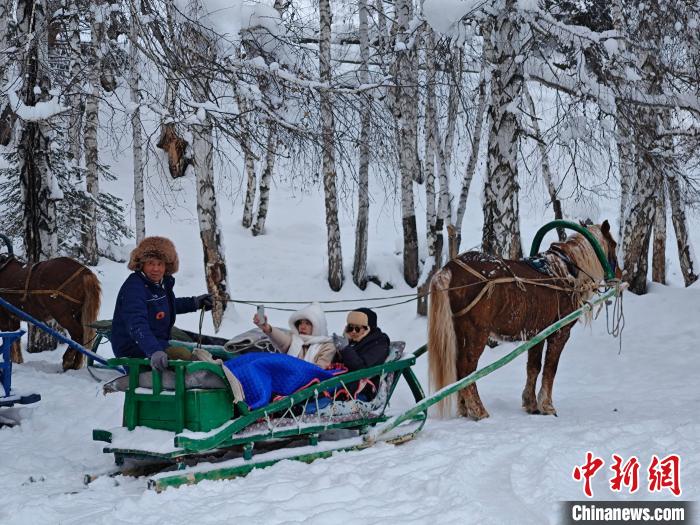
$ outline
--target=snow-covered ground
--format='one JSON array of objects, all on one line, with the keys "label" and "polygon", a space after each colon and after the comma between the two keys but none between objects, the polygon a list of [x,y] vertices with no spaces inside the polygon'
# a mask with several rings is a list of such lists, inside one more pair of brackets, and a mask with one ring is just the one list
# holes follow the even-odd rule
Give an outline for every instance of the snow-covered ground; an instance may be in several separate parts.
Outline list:
[{"label": "snow-covered ground", "polygon": [[[662,458],[675,453],[681,457],[681,500],[697,500],[700,493],[700,424],[698,420],[700,355],[698,351],[700,287],[681,288],[675,263],[670,265],[670,287],[652,285],[647,296],[625,295],[623,344],[607,335],[604,314],[590,326],[577,325],[560,363],[553,397],[559,417],[529,416],[519,406],[524,381],[525,355],[478,383],[481,395],[491,417],[478,423],[460,418],[441,420],[431,417],[417,439],[400,446],[382,444],[362,452],[340,453],[309,465],[286,461],[236,480],[208,482],[158,493],[146,490],[146,478],[103,477],[84,487],[83,475],[110,471],[113,460],[91,436],[92,429],[120,426],[123,395],[102,396],[101,387],[85,370],[60,373],[61,351],[25,355],[26,364],[14,367],[15,390],[42,394],[42,401],[36,405],[2,410],[2,414],[22,420],[20,426],[0,429],[0,524],[139,523],[243,523],[247,525],[275,523],[558,523],[561,501],[583,499],[582,483],[572,479],[573,468],[584,463],[587,450],[606,461],[592,482],[595,500],[674,500],[668,489],[652,493],[648,491],[646,469],[654,454]],[[370,235],[370,266],[397,287],[386,292],[371,284],[363,293],[350,282],[353,217],[343,214],[346,283],[340,294],[331,293],[325,279],[325,233],[321,194],[298,194],[281,185],[274,189],[267,234],[255,239],[239,225],[240,206],[223,199],[221,213],[232,297],[256,300],[319,300],[388,296],[410,292],[400,277],[399,228],[390,216],[395,210],[376,199]],[[178,246],[181,261],[175,290],[180,296],[204,292],[203,269],[196,220],[191,211],[174,207],[169,214],[149,215],[148,233],[170,236]],[[406,340],[410,349],[425,343],[426,320],[416,316],[414,303],[379,310],[380,324],[392,338]],[[640,488],[635,494],[611,492],[609,485],[613,453],[628,459],[635,455],[640,461]],[[118,288],[128,273],[125,264],[103,260],[97,269],[104,288],[101,318],[110,318]],[[233,335],[250,328],[254,307],[231,305],[219,335]],[[464,222],[465,248],[479,243],[481,222],[477,192],[469,199],[473,215]],[[523,237],[530,240],[536,228],[549,219],[542,211],[526,213]],[[404,386],[395,393],[392,411],[411,406],[411,394]],[[513,345],[486,350],[481,365],[505,355]],[[178,326],[196,330],[198,315],[178,316]],[[330,330],[342,330],[344,313],[328,313]],[[427,389],[427,359],[421,357],[415,370]],[[268,309],[272,324],[285,325],[287,314]],[[96,372],[106,379],[114,376],[108,371]],[[99,352],[112,355],[107,344]],[[207,318],[205,332],[214,331]],[[193,189],[185,183],[185,196]]]}]

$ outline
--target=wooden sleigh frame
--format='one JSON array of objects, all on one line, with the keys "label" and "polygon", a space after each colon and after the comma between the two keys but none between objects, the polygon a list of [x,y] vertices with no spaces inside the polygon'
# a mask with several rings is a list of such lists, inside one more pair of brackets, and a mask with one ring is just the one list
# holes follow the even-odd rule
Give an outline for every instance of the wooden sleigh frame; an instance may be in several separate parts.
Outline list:
[{"label": "wooden sleigh frame", "polygon": [[[308,462],[331,455],[334,451],[360,449],[371,445],[363,437],[372,427],[389,419],[385,412],[399,381],[403,376],[417,403],[424,398],[423,390],[411,368],[420,354],[425,351],[424,347],[414,354],[389,360],[381,365],[346,373],[313,385],[255,410],[249,410],[244,402],[233,403],[233,396],[229,388],[207,389],[185,389],[185,374],[205,370],[217,375],[227,385],[222,368],[216,364],[203,362],[170,361],[175,374],[175,390],[164,390],[161,371],[150,370],[152,389],[139,387],[139,375],[150,368],[149,360],[126,358],[108,360],[111,366],[127,366],[129,370],[129,383],[124,402],[123,427],[110,430],[95,429],[92,439],[109,443],[102,451],[114,454],[120,473],[143,473],[140,467],[149,464],[156,466],[155,470],[174,468],[173,472],[161,472],[149,478],[149,487],[157,490],[207,479],[226,479],[243,475],[256,468],[266,467],[284,459],[293,459]],[[318,404],[324,392],[347,388],[348,384],[377,376],[381,377],[377,395],[373,400],[332,400],[322,409]],[[427,409],[414,415],[396,431],[386,436],[385,441],[397,443],[412,439],[421,429],[427,417]],[[227,459],[214,463],[201,464],[200,460],[214,456]],[[139,442],[147,443],[157,438],[162,444],[157,447],[142,446]],[[341,432],[352,436],[337,440]]]}]

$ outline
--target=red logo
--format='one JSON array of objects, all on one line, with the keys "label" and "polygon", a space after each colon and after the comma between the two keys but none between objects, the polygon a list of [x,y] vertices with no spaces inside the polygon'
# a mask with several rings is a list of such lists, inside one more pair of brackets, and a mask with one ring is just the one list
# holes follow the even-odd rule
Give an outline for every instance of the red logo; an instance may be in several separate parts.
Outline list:
[{"label": "red logo", "polygon": [[586,463],[581,466],[576,466],[572,474],[574,480],[579,481],[584,480],[584,494],[588,497],[592,497],[593,495],[591,487],[591,479],[604,464],[603,460],[594,456],[592,452],[588,451],[586,455]]},{"label": "red logo", "polygon": [[[680,456],[676,454],[671,454],[661,459],[654,454],[647,469],[648,477],[648,492],[653,493],[668,489],[674,496],[679,497],[682,493],[680,481]],[[609,479],[610,489],[614,492],[621,492],[624,486],[629,493],[635,493],[639,488],[639,478],[640,464],[639,460],[635,455],[626,460],[617,454],[612,454],[613,464],[609,467],[614,475]],[[592,479],[605,463],[603,459],[595,456],[592,452],[588,451],[584,465],[576,465],[572,473],[574,481],[584,482],[583,491],[588,498],[593,496],[591,484]]]},{"label": "red logo", "polygon": [[155,317],[157,320],[161,320],[165,318],[165,313],[164,311],[160,311],[156,313]]}]

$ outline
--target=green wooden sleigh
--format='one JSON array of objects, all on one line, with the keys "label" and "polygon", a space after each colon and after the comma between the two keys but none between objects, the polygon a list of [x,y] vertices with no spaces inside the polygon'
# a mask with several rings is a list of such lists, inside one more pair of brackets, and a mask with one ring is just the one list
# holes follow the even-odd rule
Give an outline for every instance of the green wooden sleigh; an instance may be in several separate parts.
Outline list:
[{"label": "green wooden sleigh", "polygon": [[[150,371],[150,388],[139,386],[141,372],[150,368],[148,359],[111,359],[110,366],[129,366],[129,386],[125,394],[123,426],[113,430],[93,430],[93,439],[109,443],[103,451],[113,453],[122,472],[129,472],[133,465],[146,462],[154,465],[155,474],[149,478],[149,487],[157,490],[207,479],[223,479],[244,475],[256,468],[266,467],[285,459],[309,461],[330,456],[333,452],[366,448],[380,441],[399,443],[412,439],[425,424],[428,408],[507,364],[560,329],[622,294],[627,285],[616,280],[601,248],[584,227],[567,221],[554,221],[542,227],[536,234],[531,251],[535,255],[545,233],[557,227],[572,229],[587,237],[594,247],[605,273],[607,289],[496,361],[443,388],[426,398],[411,368],[419,356],[426,352],[425,345],[408,356],[403,356],[403,346],[393,343],[389,359],[382,365],[341,375],[299,391],[256,410],[251,410],[242,402],[234,403],[230,388],[186,389],[187,375],[207,370],[223,379],[223,370],[214,364],[199,362],[171,361],[174,371],[174,388],[164,390],[161,372]],[[307,410],[315,404],[324,391],[337,389],[358,380],[380,376],[378,393],[372,401],[335,400],[323,409]],[[403,376],[417,402],[414,406],[390,417],[386,410],[398,383]],[[229,356],[223,348],[207,347],[221,358]],[[179,343],[191,348],[193,343]]]},{"label": "green wooden sleigh", "polygon": [[[174,386],[166,390],[161,372],[151,369],[149,360],[128,358],[110,359],[109,365],[129,367],[129,384],[125,393],[122,428],[93,430],[93,440],[108,442],[103,452],[114,454],[118,473],[141,475],[156,472],[149,477],[148,486],[159,491],[167,487],[193,483],[206,479],[225,479],[244,475],[256,468],[266,467],[285,459],[307,461],[330,456],[333,452],[365,448],[371,445],[364,437],[372,427],[389,419],[386,410],[401,378],[406,381],[416,402],[424,398],[423,391],[411,368],[425,347],[408,356],[403,355],[404,344],[394,342],[385,364],[343,374],[303,389],[253,411],[242,401],[236,402],[221,367],[209,362],[170,361],[174,374]],[[345,396],[329,400],[325,393],[349,388],[349,383],[376,377],[380,378],[375,397],[369,401]],[[381,440],[397,444],[412,439],[425,423],[428,409],[414,416]],[[187,388],[187,375],[205,371],[221,378],[222,388]],[[144,381],[144,373],[149,375],[148,387],[140,386]]]}]

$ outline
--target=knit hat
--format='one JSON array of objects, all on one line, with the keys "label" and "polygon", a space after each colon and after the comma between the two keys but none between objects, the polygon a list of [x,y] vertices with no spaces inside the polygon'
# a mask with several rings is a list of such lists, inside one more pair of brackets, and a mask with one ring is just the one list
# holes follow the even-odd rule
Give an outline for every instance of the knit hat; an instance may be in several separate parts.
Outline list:
[{"label": "knit hat", "polygon": [[347,324],[353,324],[361,326],[369,326],[370,330],[377,327],[377,316],[375,312],[368,308],[363,307],[354,310],[348,313],[347,320]]},{"label": "knit hat", "polygon": [[128,268],[133,271],[140,271],[143,267],[143,263],[148,259],[153,258],[161,260],[165,263],[166,268],[165,273],[171,275],[177,272],[179,267],[179,259],[174,244],[168,239],[164,237],[152,236],[143,239],[131,253]]}]

